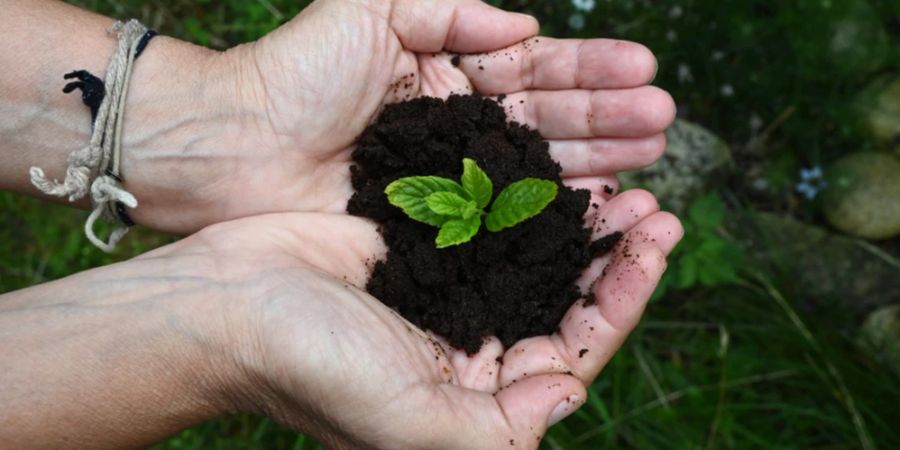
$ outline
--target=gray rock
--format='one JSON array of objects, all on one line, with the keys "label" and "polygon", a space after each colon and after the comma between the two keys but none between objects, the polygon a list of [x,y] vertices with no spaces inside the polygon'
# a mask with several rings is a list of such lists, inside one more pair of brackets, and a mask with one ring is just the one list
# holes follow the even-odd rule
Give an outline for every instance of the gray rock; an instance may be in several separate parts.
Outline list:
[{"label": "gray rock", "polygon": [[900,299],[900,261],[877,246],[866,241],[830,232],[823,228],[801,222],[791,218],[770,213],[752,212],[737,212],[730,215],[727,227],[728,231],[748,252],[748,267],[763,267],[787,281],[784,286],[788,286],[792,292],[805,294],[806,298],[820,300],[830,299],[841,303],[860,320],[872,311],[886,305],[896,304]]},{"label": "gray rock", "polygon": [[878,79],[861,94],[856,106],[862,115],[866,125],[875,141],[883,148],[891,149],[900,157],[900,76],[891,76]]},{"label": "gray rock", "polygon": [[873,354],[879,360],[896,372],[900,374],[900,304],[895,304],[878,309],[867,317],[861,329],[858,341],[863,348]]},{"label": "gray rock", "polygon": [[622,173],[619,178],[625,187],[643,187],[653,192],[668,209],[681,214],[692,200],[708,186],[712,178],[725,166],[731,163],[730,149],[724,141],[704,127],[681,119],[677,119],[666,132],[668,146],[665,154],[657,163],[644,169]]},{"label": "gray rock", "polygon": [[827,73],[829,77],[852,78],[875,71],[882,67],[891,53],[891,45],[889,36],[878,13],[867,0],[840,0],[828,2],[828,6],[824,7],[824,2],[808,1],[777,2],[780,13],[777,20],[782,28],[791,31],[788,36],[789,44],[797,60],[797,68],[810,73]]},{"label": "gray rock", "polygon": [[848,155],[833,163],[826,171],[827,188],[823,192],[823,207],[826,218],[837,229],[852,235],[873,240],[890,238],[900,233],[900,159],[889,153],[860,152]]}]

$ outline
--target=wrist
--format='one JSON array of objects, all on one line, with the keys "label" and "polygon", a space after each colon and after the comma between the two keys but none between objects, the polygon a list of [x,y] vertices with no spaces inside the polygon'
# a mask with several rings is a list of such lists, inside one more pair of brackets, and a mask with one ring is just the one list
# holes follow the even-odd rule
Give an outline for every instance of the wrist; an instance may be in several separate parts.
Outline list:
[{"label": "wrist", "polygon": [[198,275],[202,261],[180,261],[170,258],[150,258],[116,264],[5,296],[0,303],[0,327],[6,331],[0,347],[10,370],[0,371],[0,420],[15,434],[0,433],[0,441],[40,447],[66,448],[91,446],[116,447],[147,445],[194,424],[233,410],[231,396],[236,375],[224,339],[223,311],[228,298],[217,282]]},{"label": "wrist", "polygon": [[[128,213],[139,223],[169,232],[190,233],[212,223],[236,216],[237,201],[226,202],[249,181],[261,178],[254,172],[240,182],[233,179],[249,159],[276,161],[261,150],[271,141],[263,120],[267,115],[249,92],[256,88],[258,75],[235,57],[162,36],[154,37],[134,64],[125,104],[120,169],[125,189],[135,195],[139,206]],[[11,2],[0,16],[0,24],[12,46],[0,52],[0,66],[5,68],[0,84],[0,189],[16,191],[68,204],[68,196],[44,195],[30,182],[30,167],[41,168],[49,180],[65,180],[69,155],[85,148],[92,138],[91,116],[79,93],[63,94],[64,74],[83,69],[103,80],[118,39],[107,31],[115,21],[57,1]],[[75,201],[76,207],[91,208],[90,198],[83,197]]]},{"label": "wrist", "polygon": [[[265,271],[255,264],[222,264],[223,260],[234,261],[234,255],[223,256],[221,245],[206,245],[207,241],[222,243],[229,241],[228,234],[220,234],[219,230],[227,230],[230,224],[226,223],[207,228],[179,242],[127,262],[148,266],[135,268],[148,278],[159,281],[177,294],[167,295],[165,303],[171,307],[169,323],[174,324],[171,349],[180,350],[173,357],[173,365],[185,369],[179,376],[180,384],[193,388],[184,398],[192,398],[192,403],[207,406],[206,413],[210,417],[239,412],[267,414],[275,392],[270,383],[268,369],[265,365],[263,342],[264,323],[267,317],[265,304],[272,294],[271,287],[264,282],[271,270],[268,266],[274,263],[274,256],[267,262]],[[296,259],[289,258],[280,263],[294,271],[299,268]],[[183,243],[190,251],[184,252],[179,248]]]},{"label": "wrist", "polygon": [[224,219],[222,196],[229,183],[234,182],[227,177],[241,164],[241,153],[250,154],[251,145],[260,146],[250,136],[261,110],[240,93],[245,73],[229,54],[208,49],[166,37],[160,36],[153,39],[135,65],[125,113],[122,171],[125,187],[138,199],[139,207],[129,213],[137,223],[165,231],[187,234]]}]

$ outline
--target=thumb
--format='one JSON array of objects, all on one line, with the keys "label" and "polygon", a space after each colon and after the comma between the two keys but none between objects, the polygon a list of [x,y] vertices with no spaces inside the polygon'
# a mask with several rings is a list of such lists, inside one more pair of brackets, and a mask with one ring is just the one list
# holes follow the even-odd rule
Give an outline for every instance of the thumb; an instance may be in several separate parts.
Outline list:
[{"label": "thumb", "polygon": [[390,24],[399,37],[403,46],[410,50],[418,52],[436,52],[446,50],[463,53],[485,52],[507,47],[537,34],[539,30],[537,19],[524,14],[507,12],[476,0],[395,0],[390,15]]},{"label": "thumb", "polygon": [[586,401],[587,395],[585,387],[576,377],[566,374],[546,374],[523,378],[495,394],[495,398],[512,428],[521,441],[513,444],[515,448],[536,448],[548,428],[574,412]]}]

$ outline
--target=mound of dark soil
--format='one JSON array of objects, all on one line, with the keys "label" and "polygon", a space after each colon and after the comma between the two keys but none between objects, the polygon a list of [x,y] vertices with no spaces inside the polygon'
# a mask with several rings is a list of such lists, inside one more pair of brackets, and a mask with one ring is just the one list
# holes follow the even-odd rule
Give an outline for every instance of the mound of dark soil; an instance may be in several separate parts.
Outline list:
[{"label": "mound of dark soil", "polygon": [[[447,338],[450,344],[474,354],[480,347],[485,336],[495,335],[508,347],[522,338],[553,333],[566,311],[582,294],[574,283],[597,251],[608,251],[614,242],[590,246],[591,230],[583,225],[590,198],[589,191],[568,189],[561,184],[560,167],[548,154],[548,145],[536,131],[515,123],[507,124],[503,107],[490,99],[474,96],[453,96],[446,101],[425,97],[388,106],[374,123],[364,131],[353,154],[352,182],[356,192],[347,206],[351,214],[372,218],[382,225],[381,230],[389,249],[386,260],[377,262],[366,290],[415,324]],[[495,197],[508,184],[530,176],[558,182],[558,196],[541,214],[518,225],[493,234],[483,227],[470,243],[438,250],[433,243],[439,229],[411,220],[399,209],[389,204],[383,190],[390,182],[405,176],[436,175],[459,180],[464,156],[475,160],[493,181]]]}]

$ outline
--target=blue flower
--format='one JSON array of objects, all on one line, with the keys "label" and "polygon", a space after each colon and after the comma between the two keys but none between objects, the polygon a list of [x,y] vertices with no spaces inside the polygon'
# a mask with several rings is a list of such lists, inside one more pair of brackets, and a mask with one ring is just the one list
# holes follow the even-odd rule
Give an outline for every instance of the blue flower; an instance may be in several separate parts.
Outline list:
[{"label": "blue flower", "polygon": [[810,168],[800,168],[800,174],[801,180],[806,181],[810,181],[820,179],[823,177],[823,172],[820,166],[817,165]]},{"label": "blue flower", "polygon": [[581,14],[575,14],[570,17],[568,23],[571,28],[575,30],[581,30],[585,25],[585,17]]},{"label": "blue flower", "polygon": [[808,200],[813,200],[816,196],[818,192],[817,188],[811,184],[806,182],[800,182],[795,186],[796,191],[801,194]]},{"label": "blue flower", "polygon": [[595,0],[572,0],[572,3],[575,8],[579,10],[589,12],[593,10],[595,6]]},{"label": "blue flower", "polygon": [[800,169],[800,181],[795,187],[796,192],[800,193],[808,200],[813,200],[819,192],[828,186],[828,184],[824,178],[824,173],[820,166],[812,166],[814,167]]}]

